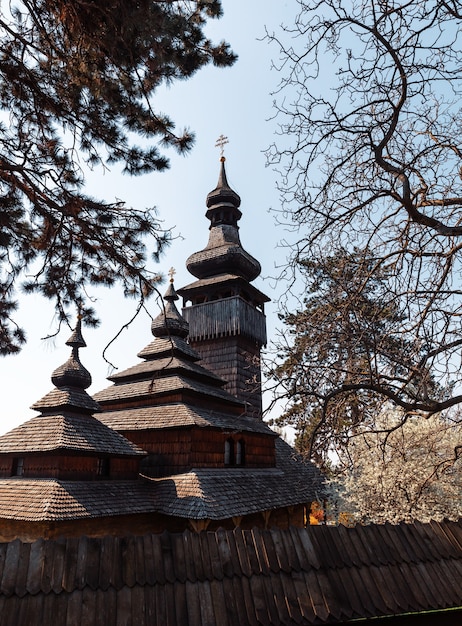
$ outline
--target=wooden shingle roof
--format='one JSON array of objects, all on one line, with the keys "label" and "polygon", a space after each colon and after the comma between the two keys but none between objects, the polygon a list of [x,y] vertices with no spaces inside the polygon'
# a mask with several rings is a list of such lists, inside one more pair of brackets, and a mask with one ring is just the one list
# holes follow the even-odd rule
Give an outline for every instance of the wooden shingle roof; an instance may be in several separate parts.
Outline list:
[{"label": "wooden shingle roof", "polygon": [[85,415],[72,414],[58,415],[37,416],[15,428],[0,437],[0,453],[12,453],[16,454],[31,453],[40,453],[61,450],[117,456],[145,456],[146,454],[143,450],[118,433],[112,430],[93,417]]},{"label": "wooden shingle roof", "polygon": [[97,416],[102,423],[116,430],[123,431],[156,429],[177,428],[184,428],[195,426],[203,428],[212,427],[230,430],[238,429],[243,432],[257,432],[277,436],[264,422],[245,416],[239,417],[237,422],[236,415],[183,403],[173,403],[169,404],[157,404],[153,406],[136,408],[136,410],[124,409],[116,411],[106,411]]},{"label": "wooden shingle roof", "polygon": [[35,522],[72,520],[155,512],[155,504],[152,495],[152,489],[141,480],[67,481],[54,479],[39,479],[11,478],[0,480],[0,518],[10,520]]},{"label": "wooden shingle roof", "polygon": [[282,440],[277,440],[277,467],[269,469],[194,469],[187,473],[156,479],[93,481],[46,479],[8,478],[0,480],[0,518],[13,520],[40,521],[59,521],[143,513],[158,513],[179,518],[197,520],[222,520],[314,501],[322,491],[322,476],[313,464],[304,464]]},{"label": "wooden shingle roof", "polygon": [[280,439],[276,439],[276,467],[264,469],[251,468],[195,469],[185,473],[156,479],[149,479],[155,486],[156,510],[163,514],[190,519],[202,519],[219,520],[301,504],[306,504],[321,498],[323,490],[323,478],[318,469],[311,463],[305,463],[296,455],[291,447]]},{"label": "wooden shingle roof", "polygon": [[[23,543],[18,540],[0,545],[0,618],[2,625],[31,626],[38,624],[103,626],[264,626],[337,624],[383,616],[401,616],[392,624],[406,624],[406,614],[462,607],[462,525],[462,521],[425,524],[372,526],[351,528],[314,526],[304,529],[243,530],[153,535],[92,539],[85,537]],[[457,624],[461,614],[448,612],[433,616],[434,624]]]},{"label": "wooden shingle roof", "polygon": [[171,376],[154,378],[150,377],[146,380],[139,380],[109,387],[97,393],[92,397],[103,407],[107,403],[117,402],[121,400],[145,400],[152,399],[153,403],[156,397],[167,395],[182,393],[192,394],[201,396],[206,395],[211,398],[220,400],[229,405],[241,405],[241,402],[227,392],[217,387],[213,387],[207,383],[198,381],[190,377],[185,373],[178,375],[173,372]]}]

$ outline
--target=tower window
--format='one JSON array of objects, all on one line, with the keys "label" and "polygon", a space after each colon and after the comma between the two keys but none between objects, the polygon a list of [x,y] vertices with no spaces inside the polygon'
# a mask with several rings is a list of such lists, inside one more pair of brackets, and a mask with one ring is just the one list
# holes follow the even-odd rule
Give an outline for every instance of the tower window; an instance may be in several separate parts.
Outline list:
[{"label": "tower window", "polygon": [[108,458],[99,458],[98,460],[97,471],[98,475],[104,477],[109,477],[110,473],[110,459]]},{"label": "tower window", "polygon": [[12,465],[11,476],[23,476],[24,472],[24,458],[22,457],[14,457]]},{"label": "tower window", "polygon": [[245,465],[245,444],[244,439],[240,439],[237,443],[236,448],[236,465],[241,466]]},{"label": "tower window", "polygon": [[225,449],[224,462],[225,466],[231,466],[235,464],[234,446],[234,442],[232,438],[230,438],[225,441]]}]

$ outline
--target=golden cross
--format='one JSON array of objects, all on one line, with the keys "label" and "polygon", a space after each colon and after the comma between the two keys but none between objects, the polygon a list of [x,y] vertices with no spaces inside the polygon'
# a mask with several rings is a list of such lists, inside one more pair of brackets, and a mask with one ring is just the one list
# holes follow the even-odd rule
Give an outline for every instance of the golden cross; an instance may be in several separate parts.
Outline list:
[{"label": "golden cross", "polygon": [[217,140],[215,146],[220,148],[220,156],[223,156],[224,152],[224,147],[229,141],[227,137],[222,134],[221,134]]},{"label": "golden cross", "polygon": [[174,281],[174,276],[176,273],[176,271],[172,266],[168,272],[168,273],[170,277],[170,282],[173,283]]}]

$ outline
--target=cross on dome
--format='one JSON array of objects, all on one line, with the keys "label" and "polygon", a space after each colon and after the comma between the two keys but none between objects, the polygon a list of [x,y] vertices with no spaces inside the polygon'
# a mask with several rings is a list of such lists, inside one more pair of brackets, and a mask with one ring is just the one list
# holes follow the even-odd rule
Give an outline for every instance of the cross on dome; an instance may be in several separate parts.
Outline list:
[{"label": "cross on dome", "polygon": [[176,273],[176,271],[172,266],[168,272],[168,274],[170,278],[170,282],[173,283],[174,281],[174,276]]},{"label": "cross on dome", "polygon": [[229,141],[227,137],[222,134],[221,134],[217,140],[215,146],[220,148],[220,155],[223,159],[224,153],[224,147]]}]

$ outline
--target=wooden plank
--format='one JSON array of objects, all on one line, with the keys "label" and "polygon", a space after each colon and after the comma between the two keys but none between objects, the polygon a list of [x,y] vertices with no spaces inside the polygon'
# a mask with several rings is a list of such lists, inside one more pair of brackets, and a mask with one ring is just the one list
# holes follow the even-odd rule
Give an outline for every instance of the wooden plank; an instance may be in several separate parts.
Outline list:
[{"label": "wooden plank", "polygon": [[400,550],[401,544],[396,541],[396,533],[394,529],[394,526],[387,522],[387,523],[380,525],[380,539],[386,546],[388,561],[387,559],[387,564],[393,564],[402,561],[402,550]]},{"label": "wooden plank", "polygon": [[199,596],[200,617],[201,621],[198,623],[202,626],[216,626],[217,622],[214,612],[214,608],[211,593],[211,588],[209,580],[205,580],[195,586]]},{"label": "wooden plank", "polygon": [[163,587],[163,592],[165,597],[166,613],[166,620],[165,622],[166,626],[177,626],[177,624],[182,624],[177,619],[175,601],[175,589],[174,584],[168,583]]},{"label": "wooden plank", "polygon": [[132,626],[131,617],[131,590],[128,586],[124,586],[119,590],[117,592],[117,626]]},{"label": "wooden plank", "polygon": [[[329,582],[335,601],[328,603],[329,609],[333,611],[335,618],[340,622],[349,620],[362,615],[361,605],[355,588],[351,581],[348,569],[344,568],[326,570],[325,574]],[[305,572],[305,578],[307,581],[307,575]]]},{"label": "wooden plank", "polygon": [[[90,625],[98,623],[99,617],[97,613],[97,594],[91,587],[87,586],[82,590],[82,597],[81,624],[86,624]],[[51,624],[54,622],[50,621],[51,622],[44,622]]]},{"label": "wooden plank", "polygon": [[158,626],[162,626],[167,624],[167,611],[165,589],[167,583],[162,585],[158,584],[155,587],[156,618],[154,623]]},{"label": "wooden plank", "polygon": [[272,531],[268,530],[261,530],[260,535],[262,542],[264,546],[265,553],[268,566],[272,572],[277,573],[280,571],[280,566],[275,545],[273,540]]},{"label": "wooden plank", "polygon": [[[152,586],[148,583],[144,588],[144,600],[145,608],[146,626],[156,626],[156,617],[157,613],[156,598],[156,586]],[[187,622],[184,623],[187,624]]]},{"label": "wooden plank", "polygon": [[249,580],[245,575],[240,580],[240,581],[244,603],[243,604],[248,620],[249,624],[252,626],[259,626],[256,613],[253,599],[252,592]]},{"label": "wooden plank", "polygon": [[286,530],[281,533],[282,540],[285,550],[285,554],[288,560],[288,564],[291,570],[297,571],[301,571],[301,566],[293,540],[291,533]]},{"label": "wooden plank", "polygon": [[90,586],[93,590],[98,589],[101,552],[101,543],[100,539],[88,538],[86,544],[86,553],[85,576],[86,584]]},{"label": "wooden plank", "polygon": [[124,585],[126,585],[131,588],[136,584],[135,567],[135,538],[132,536],[125,536],[120,539],[120,545],[122,565],[122,576]]},{"label": "wooden plank", "polygon": [[65,539],[59,539],[54,541],[54,550],[51,577],[51,588],[54,593],[60,593],[63,589],[64,568],[65,564],[66,547],[66,543]]},{"label": "wooden plank", "polygon": [[431,590],[427,588],[425,581],[422,577],[416,564],[412,563],[407,566],[407,582],[412,592],[412,596],[414,600],[414,610],[426,609],[433,606],[435,599],[432,595]]},{"label": "wooden plank", "polygon": [[97,617],[97,623],[107,626],[111,626],[115,624],[114,603],[114,596],[115,590],[113,589],[107,590],[98,589],[97,591],[93,592],[95,595],[95,613]]},{"label": "wooden plank", "polygon": [[[83,624],[81,617],[82,611],[82,590],[77,589],[68,595],[67,610],[67,614],[68,624],[79,625]],[[49,623],[53,625],[53,621]]]},{"label": "wooden plank", "polygon": [[[321,620],[326,621],[333,616],[340,616],[342,611],[338,600],[331,586],[331,584],[325,570],[322,568],[317,573],[316,580],[321,593],[323,601],[315,606],[316,613]],[[295,581],[299,580],[298,576],[294,574]]]},{"label": "wooden plank", "polygon": [[255,548],[256,555],[258,560],[258,565],[259,571],[266,575],[270,574],[270,568],[266,550],[264,542],[262,536],[262,530],[254,528],[252,531],[252,535]]},{"label": "wooden plank", "polygon": [[193,583],[187,580],[185,585],[186,597],[186,603],[188,616],[188,620],[185,624],[201,624],[201,615],[199,595],[197,587],[198,587],[198,583]]},{"label": "wooden plank", "polygon": [[309,560],[305,547],[302,542],[301,537],[302,534],[307,535],[305,528],[297,528],[293,526],[290,526],[287,532],[289,532],[291,536],[294,548],[297,554],[298,561],[302,570],[308,571],[312,566]]},{"label": "wooden plank", "polygon": [[207,572],[204,568],[203,558],[202,554],[201,543],[200,535],[196,533],[190,533],[188,539],[191,552],[190,553],[191,558],[190,563],[191,570],[194,570],[193,581],[198,580],[203,581],[207,576]]},{"label": "wooden plank", "polygon": [[0,588],[1,593],[7,596],[13,595],[16,584],[17,568],[20,555],[20,541],[17,539],[9,543],[8,542]]},{"label": "wooden plank", "polygon": [[171,534],[165,531],[160,536],[160,542],[162,553],[162,558],[165,576],[166,581],[170,582],[172,585],[175,580],[176,576],[175,572],[174,557],[171,541],[170,540]]},{"label": "wooden plank", "polygon": [[83,589],[86,584],[86,576],[87,554],[87,536],[80,536],[78,543],[76,563],[75,584],[77,589]]},{"label": "wooden plank", "polygon": [[224,599],[224,605],[225,605],[230,626],[234,626],[235,624],[239,624],[242,617],[242,605],[234,590],[233,579],[226,577],[221,582],[222,591]]},{"label": "wooden plank", "polygon": [[235,570],[234,571],[233,561],[229,544],[228,539],[228,533],[222,529],[216,531],[215,535],[217,546],[217,550],[220,561],[220,567],[222,572],[224,576],[229,577],[233,575]]},{"label": "wooden plank", "polygon": [[390,570],[389,566],[370,567],[370,575],[374,580],[376,586],[380,591],[382,597],[385,603],[387,613],[398,613],[402,607],[397,599],[394,581],[390,579]]},{"label": "wooden plank", "polygon": [[182,535],[183,550],[184,556],[184,567],[186,578],[191,582],[195,582],[196,576],[194,565],[194,558],[192,550],[191,539],[191,534],[189,531],[185,531]]},{"label": "wooden plank", "polygon": [[245,576],[249,577],[252,573],[252,568],[248,556],[246,544],[244,538],[244,532],[239,528],[237,528],[232,531],[232,536],[234,540],[239,561],[239,569]]},{"label": "wooden plank", "polygon": [[162,555],[162,547],[160,537],[160,535],[151,534],[152,548],[152,559],[154,576],[157,583],[161,584],[165,584],[166,580],[165,576],[163,560]]},{"label": "wooden plank", "polygon": [[172,558],[174,570],[174,580],[184,583],[187,578],[184,547],[182,534],[176,533],[170,533],[170,540],[172,552]]},{"label": "wooden plank", "polygon": [[275,551],[280,569],[286,572],[290,572],[291,570],[289,562],[286,554],[285,553],[285,546],[281,535],[284,531],[275,528],[270,531],[273,543],[274,543]]},{"label": "wooden plank", "polygon": [[78,545],[79,541],[78,538],[67,538],[66,540],[64,560],[62,585],[64,590],[71,593],[76,587],[76,577],[77,563]]},{"label": "wooden plank", "polygon": [[207,533],[211,568],[212,580],[223,580],[224,574],[221,562],[218,545],[216,533],[214,532]]},{"label": "wooden plank", "polygon": [[3,573],[8,545],[8,542],[3,542],[1,543],[0,544],[0,580],[2,579]]},{"label": "wooden plank", "polygon": [[[357,530],[356,526],[353,528],[349,528],[344,530],[345,542],[345,549],[351,552],[351,545],[355,551],[353,552],[357,555],[358,561],[358,566],[367,565],[369,564],[369,558],[368,553],[363,544],[359,536]],[[327,566],[322,559],[323,559],[322,553],[319,553],[318,556],[319,560],[323,563],[323,566]],[[316,527],[313,527],[313,531]]]},{"label": "wooden plank", "polygon": [[[344,575],[350,577],[352,585],[356,590],[359,596],[359,602],[362,610],[361,617],[368,617],[376,615],[376,608],[373,600],[371,597],[367,584],[362,578],[359,572],[363,568],[352,568]],[[343,579],[344,583],[345,579]]]},{"label": "wooden plank", "polygon": [[[295,588],[293,577],[282,570],[279,575],[284,592],[288,612],[290,619],[297,623],[301,623],[303,619],[301,608],[297,592]],[[311,595],[311,588],[310,593]]]},{"label": "wooden plank", "polygon": [[200,547],[203,566],[204,578],[206,578],[211,581],[213,576],[212,571],[212,563],[211,559],[209,542],[210,542],[211,533],[204,532],[200,532],[198,535],[200,542]]},{"label": "wooden plank", "polygon": [[143,537],[135,537],[135,579],[138,585],[144,585],[146,581],[145,562],[144,548]]},{"label": "wooden plank", "polygon": [[254,534],[252,530],[242,530],[242,536],[246,552],[247,557],[250,564],[251,572],[253,573],[260,574],[261,570],[259,559],[257,553],[256,546],[254,540]]},{"label": "wooden plank", "polygon": [[107,590],[110,585],[111,581],[111,574],[112,564],[114,557],[114,539],[110,536],[106,536],[100,539],[101,545],[100,555],[99,576],[98,587],[103,590]]},{"label": "wooden plank", "polygon": [[447,589],[450,594],[450,605],[454,606],[456,601],[460,603],[462,593],[461,590],[461,581],[462,559],[458,560],[449,559],[439,561],[438,565],[441,569],[443,574],[439,579],[440,585],[443,580],[446,581]]},{"label": "wooden plank", "polygon": [[274,624],[287,624],[291,622],[291,618],[289,616],[285,593],[282,582],[280,573],[276,574],[270,573],[267,582],[268,588],[271,593],[271,604],[273,605],[273,609],[269,609],[272,616]]},{"label": "wooden plank", "polygon": [[54,542],[49,540],[44,542],[41,576],[40,579],[40,586],[42,591],[46,594],[50,593],[51,589],[51,585],[53,564]]},{"label": "wooden plank", "polygon": [[157,574],[155,564],[153,549],[152,536],[151,534],[147,534],[142,537],[142,541],[144,556],[145,570],[145,574],[146,584],[152,585],[156,583],[157,579]]},{"label": "wooden plank", "polygon": [[176,581],[172,586],[173,594],[173,605],[175,609],[175,619],[174,624],[188,624],[188,607],[186,597],[186,580],[184,583]]},{"label": "wooden plank", "polygon": [[[377,567],[372,565],[368,568],[361,568],[357,571],[361,580],[361,584],[372,604],[372,615],[385,615],[387,612],[387,605],[382,595],[382,590],[377,587],[372,571]],[[364,599],[364,594],[362,598]]]},{"label": "wooden plank", "polygon": [[21,598],[14,596],[10,598],[1,597],[6,600],[5,604],[0,603],[0,613],[2,626],[15,626],[22,625],[29,626],[35,623],[40,624],[46,624],[43,620],[43,609],[44,595],[40,594],[33,596],[29,594]]},{"label": "wooden plank", "polygon": [[131,625],[139,625],[141,626],[148,623],[146,619],[145,606],[145,598],[144,587],[138,586],[140,585],[135,585],[131,590]]},{"label": "wooden plank", "polygon": [[267,594],[265,590],[266,583],[269,583],[269,578],[259,575],[250,577],[249,581],[253,602],[255,614],[259,624],[266,626],[271,624],[271,615],[268,609],[268,605],[271,597],[269,593]]}]

